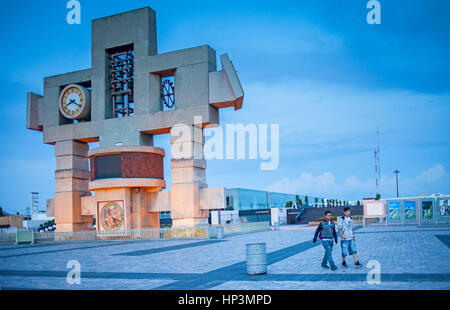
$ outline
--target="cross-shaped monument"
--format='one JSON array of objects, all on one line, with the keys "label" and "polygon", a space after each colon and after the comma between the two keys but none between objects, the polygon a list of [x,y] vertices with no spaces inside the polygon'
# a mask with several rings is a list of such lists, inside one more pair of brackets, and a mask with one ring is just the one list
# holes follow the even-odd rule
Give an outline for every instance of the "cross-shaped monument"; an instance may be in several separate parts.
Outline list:
[{"label": "cross-shaped monument", "polygon": [[[192,226],[204,223],[208,216],[208,210],[225,208],[224,188],[207,188],[205,175],[206,163],[203,157],[204,127],[219,125],[219,109],[228,107],[241,108],[244,94],[236,72],[227,54],[219,56],[223,70],[217,71],[215,51],[207,45],[159,54],[157,50],[156,23],[156,13],[149,7],[92,20],[92,68],[44,78],[44,96],[32,93],[27,93],[27,128],[43,132],[44,143],[55,145],[56,167],[55,175],[56,189],[54,199],[49,201],[49,215],[55,215],[56,231],[78,231],[91,229],[94,214],[97,220],[97,230],[124,230],[159,227],[159,212],[170,211],[174,226]],[[154,147],[153,137],[160,134],[169,134],[172,147],[172,182],[170,191],[161,189],[166,187],[163,165],[164,149]],[[99,147],[90,150],[88,145],[98,141]]]}]

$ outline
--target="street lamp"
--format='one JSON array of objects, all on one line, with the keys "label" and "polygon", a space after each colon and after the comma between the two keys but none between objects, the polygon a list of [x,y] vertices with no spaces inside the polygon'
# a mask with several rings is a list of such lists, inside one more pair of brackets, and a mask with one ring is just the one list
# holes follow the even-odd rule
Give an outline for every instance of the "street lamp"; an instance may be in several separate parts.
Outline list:
[{"label": "street lamp", "polygon": [[401,171],[397,170],[394,170],[396,171],[392,172],[396,174],[396,182],[397,194],[397,198],[399,197],[398,186],[398,173]]}]

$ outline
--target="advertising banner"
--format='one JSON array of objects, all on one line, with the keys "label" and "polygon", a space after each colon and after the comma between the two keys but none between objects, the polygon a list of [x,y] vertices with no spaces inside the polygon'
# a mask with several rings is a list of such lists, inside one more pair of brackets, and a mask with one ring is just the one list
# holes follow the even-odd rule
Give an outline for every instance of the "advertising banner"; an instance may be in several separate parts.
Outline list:
[{"label": "advertising banner", "polygon": [[389,201],[388,204],[388,220],[391,221],[400,221],[400,201]]},{"label": "advertising banner", "polygon": [[450,198],[447,198],[443,199],[438,199],[438,213],[439,219],[450,219]]},{"label": "advertising banner", "polygon": [[433,218],[433,201],[422,201],[421,204],[421,216],[422,220],[432,220]]},{"label": "advertising banner", "polygon": [[414,221],[417,219],[417,215],[416,211],[417,207],[416,201],[412,200],[404,200],[404,217],[405,221]]}]

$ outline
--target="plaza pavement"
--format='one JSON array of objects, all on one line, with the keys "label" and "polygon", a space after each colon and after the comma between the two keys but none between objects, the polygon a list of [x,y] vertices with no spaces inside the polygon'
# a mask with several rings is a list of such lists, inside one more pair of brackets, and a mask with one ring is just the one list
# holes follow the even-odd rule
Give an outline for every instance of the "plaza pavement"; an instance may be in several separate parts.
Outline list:
[{"label": "plaza pavement", "polygon": [[[159,290],[174,289],[253,290],[340,289],[450,289],[450,227],[436,227],[398,226],[394,227],[370,226],[356,230],[356,242],[360,261],[365,264],[372,260],[379,261],[381,269],[381,284],[367,284],[367,273],[373,269],[365,267],[359,269],[355,268],[352,257],[348,257],[349,269],[340,268],[340,246],[333,247],[333,257],[339,268],[335,271],[324,269],[320,266],[324,251],[320,242],[312,244],[314,228],[294,225],[280,227],[280,231],[268,231],[229,236],[225,239],[112,241],[53,243],[30,245],[0,245],[0,285],[2,289],[125,289],[138,290],[155,289]],[[251,276],[246,274],[245,244],[264,241],[267,245],[267,275]],[[66,266],[69,260],[78,260],[81,266],[81,284],[67,284],[66,277],[69,270]]]}]

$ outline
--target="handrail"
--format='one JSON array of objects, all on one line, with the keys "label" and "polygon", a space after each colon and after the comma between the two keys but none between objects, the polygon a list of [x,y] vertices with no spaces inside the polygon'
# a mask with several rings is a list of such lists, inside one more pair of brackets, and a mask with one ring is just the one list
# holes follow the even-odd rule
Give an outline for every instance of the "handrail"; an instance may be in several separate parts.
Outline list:
[{"label": "handrail", "polygon": [[297,214],[296,219],[296,223],[297,223],[301,220],[301,216],[305,210],[305,207],[302,207],[301,211]]}]

